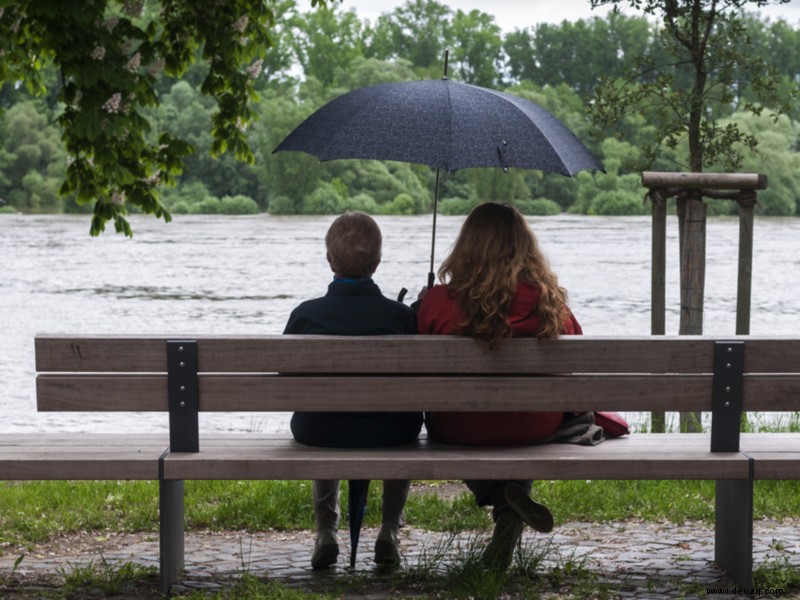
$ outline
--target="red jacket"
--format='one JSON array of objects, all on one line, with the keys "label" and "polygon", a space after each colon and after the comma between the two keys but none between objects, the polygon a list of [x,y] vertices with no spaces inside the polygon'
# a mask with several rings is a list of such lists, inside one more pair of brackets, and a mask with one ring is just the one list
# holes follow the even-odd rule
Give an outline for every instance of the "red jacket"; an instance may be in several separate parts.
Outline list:
[{"label": "red jacket", "polygon": [[[563,411],[553,412],[430,412],[425,415],[426,427],[430,436],[438,441],[464,445],[515,445],[542,442],[551,437],[563,422]],[[417,318],[418,334],[454,334],[464,317],[457,300],[446,285],[432,287],[427,291],[419,307]],[[541,329],[540,320],[535,311],[539,296],[539,287],[521,282],[511,306],[509,318],[513,337],[535,336]],[[582,327],[570,312],[570,320],[565,323],[561,333],[567,335],[582,335]]]}]

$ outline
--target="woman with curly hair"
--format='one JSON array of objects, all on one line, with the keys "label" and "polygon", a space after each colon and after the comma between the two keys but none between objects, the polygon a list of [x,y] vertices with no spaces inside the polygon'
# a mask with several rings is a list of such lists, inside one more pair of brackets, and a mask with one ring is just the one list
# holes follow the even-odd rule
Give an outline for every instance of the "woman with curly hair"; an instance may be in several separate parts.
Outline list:
[{"label": "woman with curly hair", "polygon": [[[568,307],[566,290],[561,287],[524,216],[509,204],[485,203],[476,207],[466,219],[450,254],[437,273],[442,284],[427,290],[418,308],[417,323],[418,333],[466,335],[474,338],[490,351],[497,348],[506,338],[530,336],[551,339],[563,334],[582,334],[581,327]],[[441,442],[464,445],[512,445],[542,443],[550,439],[563,423],[563,412],[432,412],[425,415],[426,427],[431,438]],[[506,569],[511,562],[514,548],[521,537],[523,521],[540,532],[552,530],[553,520],[548,508],[530,499],[532,481],[499,481],[467,480],[479,506],[492,505],[495,527],[492,539],[483,556],[484,562],[490,566]]]}]

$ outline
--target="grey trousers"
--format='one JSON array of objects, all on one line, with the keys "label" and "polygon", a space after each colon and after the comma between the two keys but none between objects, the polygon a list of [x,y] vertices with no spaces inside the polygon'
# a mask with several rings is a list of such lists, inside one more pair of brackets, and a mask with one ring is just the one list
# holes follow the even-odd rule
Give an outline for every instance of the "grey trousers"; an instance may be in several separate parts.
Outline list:
[{"label": "grey trousers", "polygon": [[[313,503],[317,530],[328,529],[337,529],[340,516],[339,497],[340,480],[314,480],[313,485]],[[410,488],[411,480],[383,480],[382,511],[382,524],[398,527]]]}]

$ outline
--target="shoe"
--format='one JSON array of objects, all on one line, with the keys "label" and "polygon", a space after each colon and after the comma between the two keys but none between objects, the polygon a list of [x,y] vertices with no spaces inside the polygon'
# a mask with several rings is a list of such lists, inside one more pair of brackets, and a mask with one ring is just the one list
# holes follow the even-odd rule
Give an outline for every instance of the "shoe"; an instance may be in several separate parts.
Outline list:
[{"label": "shoe", "polygon": [[339,553],[339,548],[335,530],[329,529],[323,529],[318,532],[311,561],[312,569],[317,570],[329,567],[336,563]]},{"label": "shoe", "polygon": [[519,517],[525,523],[534,529],[540,532],[545,533],[552,531],[554,524],[553,516],[547,507],[532,500],[524,490],[520,486],[513,484],[509,484],[504,487],[504,496],[510,507]]},{"label": "shoe", "polygon": [[513,511],[508,510],[501,513],[497,516],[492,537],[482,556],[482,562],[488,568],[506,572],[512,561],[514,550],[522,536],[523,523],[519,516]]},{"label": "shoe", "polygon": [[385,524],[381,527],[376,540],[375,547],[374,562],[379,565],[384,566],[399,566],[401,560],[398,541],[397,528]]}]

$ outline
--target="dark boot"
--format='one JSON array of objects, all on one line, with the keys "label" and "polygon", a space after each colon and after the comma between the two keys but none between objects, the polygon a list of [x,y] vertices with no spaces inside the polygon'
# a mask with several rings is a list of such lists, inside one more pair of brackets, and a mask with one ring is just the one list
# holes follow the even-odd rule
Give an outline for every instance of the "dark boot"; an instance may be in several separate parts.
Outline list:
[{"label": "dark boot", "polygon": [[505,572],[512,563],[514,550],[519,542],[523,529],[523,523],[519,516],[512,510],[505,510],[495,513],[495,525],[492,537],[482,556],[482,562],[489,568]]},{"label": "dark boot", "polygon": [[545,533],[552,531],[554,523],[552,514],[547,507],[532,500],[528,494],[519,486],[515,484],[507,484],[503,490],[504,496],[508,506],[517,514],[522,521],[537,531]]}]

